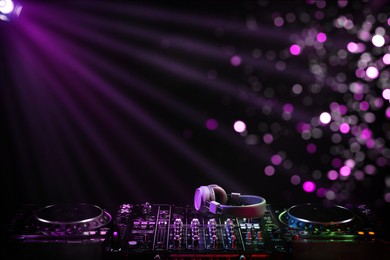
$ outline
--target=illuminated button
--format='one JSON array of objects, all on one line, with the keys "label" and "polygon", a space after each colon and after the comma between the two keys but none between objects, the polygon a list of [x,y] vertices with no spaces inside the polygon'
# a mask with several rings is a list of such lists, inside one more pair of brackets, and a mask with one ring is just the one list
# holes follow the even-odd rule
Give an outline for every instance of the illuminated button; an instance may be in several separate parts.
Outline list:
[{"label": "illuminated button", "polygon": [[262,240],[263,238],[262,231],[258,231],[257,234],[257,238],[258,240]]},{"label": "illuminated button", "polygon": [[371,231],[369,231],[368,234],[372,236],[375,235],[375,232]]},{"label": "illuminated button", "polygon": [[247,240],[251,240],[251,233],[249,232],[246,233],[246,238]]},{"label": "illuminated button", "polygon": [[359,234],[357,235],[364,235],[364,233],[365,232],[361,231],[356,232]]},{"label": "illuminated button", "polygon": [[130,246],[134,246],[137,245],[137,241],[131,240],[132,241],[128,241],[128,245]]}]

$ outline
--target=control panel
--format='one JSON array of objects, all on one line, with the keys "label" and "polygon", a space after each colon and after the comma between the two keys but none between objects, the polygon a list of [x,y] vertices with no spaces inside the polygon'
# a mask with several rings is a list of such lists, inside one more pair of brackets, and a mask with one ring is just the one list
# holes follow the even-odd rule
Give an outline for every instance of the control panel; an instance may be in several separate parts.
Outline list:
[{"label": "control panel", "polygon": [[238,218],[219,215],[200,214],[190,206],[177,206],[173,205],[145,203],[141,204],[121,204],[112,224],[111,234],[106,241],[103,254],[105,259],[136,259],[137,255],[143,259],[179,259],[252,259],[271,258],[275,259],[282,258],[288,253],[277,217],[268,204],[265,214],[262,218]]}]

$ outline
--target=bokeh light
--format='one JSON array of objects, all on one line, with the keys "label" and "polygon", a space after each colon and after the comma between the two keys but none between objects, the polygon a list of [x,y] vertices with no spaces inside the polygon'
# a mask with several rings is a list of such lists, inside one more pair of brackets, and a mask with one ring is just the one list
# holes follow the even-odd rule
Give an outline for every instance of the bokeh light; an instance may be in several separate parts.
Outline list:
[{"label": "bokeh light", "polygon": [[296,55],[295,56],[300,54],[301,52],[301,47],[299,45],[295,44],[294,44],[290,46],[290,52],[292,55]]},{"label": "bokeh light", "polygon": [[311,181],[307,181],[303,183],[303,187],[302,185],[304,191],[310,193],[314,192],[316,189],[316,184],[313,182]]},{"label": "bokeh light", "polygon": [[206,128],[210,130],[216,130],[218,127],[218,121],[216,119],[210,118],[212,119],[208,119],[206,122]]},{"label": "bokeh light", "polygon": [[378,77],[379,75],[379,70],[375,67],[371,66],[366,69],[366,74],[370,79],[374,79]]},{"label": "bokeh light", "polygon": [[331,116],[328,112],[324,112],[322,113],[321,113],[319,118],[321,123],[325,124],[329,124],[331,120]]},{"label": "bokeh light", "polygon": [[372,38],[372,42],[374,46],[378,47],[382,47],[385,43],[385,40],[383,36],[381,35],[374,35]]},{"label": "bokeh light", "polygon": [[238,120],[240,121],[236,121],[233,126],[235,131],[241,133],[245,132],[246,130],[246,124],[242,121]]}]

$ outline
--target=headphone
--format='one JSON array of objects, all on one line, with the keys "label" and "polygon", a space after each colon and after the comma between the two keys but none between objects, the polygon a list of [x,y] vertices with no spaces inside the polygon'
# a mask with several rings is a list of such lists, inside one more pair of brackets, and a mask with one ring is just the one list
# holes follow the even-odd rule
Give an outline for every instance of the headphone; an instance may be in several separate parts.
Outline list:
[{"label": "headphone", "polygon": [[[228,196],[223,188],[215,184],[205,186],[201,186],[196,189],[194,197],[194,206],[196,210],[202,213],[209,212],[215,214],[223,214],[229,216],[248,218],[258,218],[262,217],[265,213],[266,207],[266,200],[260,196],[248,195],[242,195],[239,193],[232,193]],[[229,200],[229,205],[226,204]]]}]

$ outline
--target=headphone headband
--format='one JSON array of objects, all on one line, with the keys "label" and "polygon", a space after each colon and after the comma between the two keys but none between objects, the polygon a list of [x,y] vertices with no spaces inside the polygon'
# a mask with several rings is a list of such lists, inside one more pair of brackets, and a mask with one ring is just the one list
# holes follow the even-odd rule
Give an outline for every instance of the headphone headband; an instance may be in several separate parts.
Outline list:
[{"label": "headphone headband", "polygon": [[[251,195],[242,195],[239,193],[231,193],[228,197],[222,188],[216,185],[210,185],[208,186],[202,186],[196,189],[194,197],[194,205],[196,210],[204,213],[209,212],[215,214],[221,214],[229,216],[248,218],[258,218],[262,217],[265,213],[266,207],[266,201],[263,197]],[[215,198],[219,192],[219,200]],[[229,199],[229,205],[226,204]]]}]

